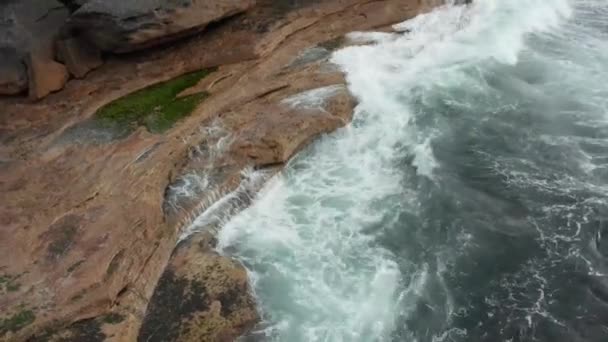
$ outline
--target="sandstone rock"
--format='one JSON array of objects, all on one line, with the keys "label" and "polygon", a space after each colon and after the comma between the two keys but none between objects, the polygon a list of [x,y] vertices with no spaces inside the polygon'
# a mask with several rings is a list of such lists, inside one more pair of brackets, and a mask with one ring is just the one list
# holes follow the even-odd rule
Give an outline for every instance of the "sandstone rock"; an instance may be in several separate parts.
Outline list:
[{"label": "sandstone rock", "polygon": [[93,45],[81,39],[75,38],[69,38],[67,39],[59,40],[57,43],[57,54],[60,61],[64,62],[70,74],[77,78],[82,78],[90,71],[102,65],[103,61],[101,57],[101,52]]},{"label": "sandstone rock", "polygon": [[160,280],[149,305],[138,339],[140,341],[233,341],[249,329],[257,322],[258,318],[254,300],[249,290],[247,274],[243,266],[237,262],[219,255],[213,249],[215,239],[208,233],[200,233],[193,236],[177,248]]},{"label": "sandstone rock", "polygon": [[[247,110],[254,119],[235,129],[238,138],[231,147],[231,153],[238,159],[243,159],[257,166],[265,166],[285,162],[309,142],[320,134],[331,132],[350,121],[355,102],[343,85],[333,85],[307,91],[288,98],[277,105],[250,106]],[[229,126],[236,113],[228,113],[222,117]]]},{"label": "sandstone rock", "polygon": [[[128,315],[123,313],[112,313],[114,312],[94,318],[86,319],[75,322],[67,327],[57,331],[49,330],[31,337],[27,342],[79,342],[84,341],[97,342],[106,341],[112,337],[112,331],[114,326],[119,325],[128,319]],[[134,339],[127,336],[119,336],[124,341],[132,341]]]},{"label": "sandstone rock", "polygon": [[[57,77],[52,75],[62,75],[61,68],[52,61],[54,54],[54,40],[58,35],[61,27],[67,18],[69,12],[62,4],[54,0],[45,1],[29,0],[21,1],[7,1],[0,4],[0,93],[7,94],[16,94],[26,89],[28,75],[35,75],[38,79],[33,82],[43,88],[33,90],[37,98],[46,92],[40,89],[50,86],[54,89],[63,77]],[[25,71],[24,65],[29,65],[30,53],[34,53],[37,61],[35,70]],[[47,71],[43,68],[46,64],[50,66],[49,75],[44,75]],[[55,82],[40,82],[40,79],[48,79],[55,79]],[[63,86],[64,81],[58,89]]]},{"label": "sandstone rock", "polygon": [[40,99],[46,96],[52,92],[57,91],[63,88],[67,81],[69,76],[66,68],[64,65],[54,61],[46,56],[45,53],[34,51],[30,53],[27,61],[29,81],[29,95],[31,99]]},{"label": "sandstone rock", "polygon": [[[291,157],[313,139],[324,133],[330,132],[348,123],[351,119],[355,101],[344,85],[334,82],[345,82],[341,74],[321,73],[316,67],[301,74],[284,75],[288,78],[295,77],[292,84],[294,89],[285,86],[283,82],[271,82],[267,85],[258,87],[254,81],[251,90],[254,98],[243,105],[221,114],[215,124],[221,126],[221,130],[206,136],[195,153],[191,154],[187,163],[179,172],[180,176],[165,191],[164,211],[168,222],[172,225],[182,227],[187,226],[191,219],[206,210],[213,202],[209,201],[209,194],[226,194],[238,189],[226,203],[229,213],[246,206],[249,200],[265,180],[273,174]],[[250,166],[265,170],[264,177],[254,180],[243,177],[242,169]],[[225,89],[233,87],[235,79],[219,73],[217,80],[228,77],[219,87]],[[213,179],[213,184],[204,185],[203,179]],[[310,78],[299,78],[306,74]],[[322,86],[306,90],[312,86]],[[275,91],[274,95],[264,96]],[[234,206],[228,202],[235,201]],[[206,85],[202,83],[195,87]]]},{"label": "sandstone rock", "polygon": [[80,32],[92,42],[104,51],[125,52],[137,50],[171,40],[203,29],[210,23],[246,10],[255,4],[255,0],[222,0],[218,1],[192,0],[175,1],[167,0],[90,0],[74,12],[67,25],[67,29]]},{"label": "sandstone rock", "polygon": [[[231,153],[226,163],[213,164],[210,185],[227,184],[219,196],[239,185],[238,175],[244,166],[278,163],[288,157],[316,135],[343,125],[351,113],[339,110],[343,104],[353,103],[346,94],[336,93],[321,104],[307,101],[295,94],[342,83],[344,78],[329,67],[310,69],[315,60],[308,60],[294,68],[284,68],[304,49],[352,31],[386,26],[418,13],[420,0],[390,0],[373,2],[354,0],[299,1],[308,4],[306,11],[275,16],[276,8],[289,1],[258,0],[260,5],[204,34],[166,49],[151,49],[142,54],[116,59],[104,66],[104,72],[91,73],[85,79],[67,84],[63,91],[33,104],[26,99],[0,98],[0,275],[11,282],[0,288],[0,321],[16,323],[7,329],[0,329],[0,340],[7,341],[63,340],[90,341],[89,336],[110,342],[136,340],[150,300],[184,226],[179,218],[196,216],[197,211],[186,208],[171,219],[163,209],[167,189],[178,177],[207,167],[209,158],[190,159],[193,149],[209,156],[207,147],[225,144],[203,144],[205,132],[216,131],[215,121],[229,136],[221,142],[235,141],[223,151]],[[136,130],[128,136],[92,142],[89,133],[65,136],[71,127],[88,121],[99,107],[129,93],[192,71],[219,66],[218,74],[191,91],[208,91],[210,95],[195,111],[164,134],[150,134],[144,130]],[[203,336],[231,337],[245,330],[248,314],[224,316],[225,299],[206,296],[217,299],[191,317],[204,317],[203,326],[214,328]],[[229,260],[226,264],[213,253],[187,260],[206,260],[201,268],[208,269],[217,264],[231,284],[238,284],[243,270]],[[169,269],[189,281],[183,288],[193,288],[195,278],[177,266],[174,255]],[[169,323],[180,336],[202,336],[201,332],[186,333],[181,327],[199,325],[190,321]],[[260,56],[251,47],[265,37],[271,42]],[[215,271],[206,273],[211,285],[221,283]],[[150,329],[154,310],[151,303],[146,325]],[[285,27],[294,17],[307,19],[298,24]],[[151,336],[150,330],[142,329],[140,336]],[[246,300],[240,302],[245,309],[251,306]],[[173,313],[167,305],[167,322]],[[383,15],[360,16],[374,11]],[[277,151],[263,150],[282,145]],[[116,313],[125,319],[117,322]]]},{"label": "sandstone rock", "polygon": [[24,63],[14,50],[4,48],[0,48],[0,94],[10,95],[17,94],[27,89],[27,72]]}]

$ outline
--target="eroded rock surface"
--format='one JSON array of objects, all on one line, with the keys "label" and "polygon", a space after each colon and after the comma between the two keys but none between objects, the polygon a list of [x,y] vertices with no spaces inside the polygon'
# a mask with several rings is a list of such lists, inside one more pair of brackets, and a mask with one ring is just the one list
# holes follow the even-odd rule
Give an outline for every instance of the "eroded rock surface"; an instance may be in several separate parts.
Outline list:
[{"label": "eroded rock surface", "polygon": [[[147,327],[140,331],[144,317],[153,318],[154,304],[145,312],[179,238],[208,203],[240,187],[245,179],[243,168],[277,168],[312,139],[348,123],[355,102],[346,91],[342,74],[327,64],[328,53],[309,58],[300,57],[310,48],[330,49],[347,32],[385,27],[429,8],[416,1],[363,2],[355,0],[336,0],[289,6],[269,0],[260,2],[241,16],[231,18],[206,33],[170,47],[139,54],[110,58],[106,64],[34,104],[23,98],[0,98],[0,290],[0,339],[10,341],[37,340],[83,340],[132,341],[151,332]],[[217,70],[176,96],[208,93],[188,116],[181,117],[164,133],[152,132],[137,123],[121,135],[110,135],[94,123],[99,108],[130,93],[184,74],[217,66]],[[175,332],[183,340],[196,340],[200,336],[216,336],[218,340],[235,336],[247,329],[255,318],[248,313],[249,303],[242,304],[243,314],[233,319],[221,312],[226,306],[219,292],[192,315],[181,316]],[[239,289],[238,298],[247,298],[240,266],[220,256],[188,247],[188,252],[177,251],[168,270],[187,278],[225,279],[231,289]],[[168,196],[170,189],[185,189],[190,176],[207,181],[198,192],[175,192],[175,197]],[[185,332],[182,328],[204,318],[216,323],[211,330]],[[209,272],[198,274],[189,265],[203,265]],[[195,283],[188,283],[188,293],[197,294]]]},{"label": "eroded rock surface", "polygon": [[[35,86],[34,95],[45,94],[58,90],[56,86],[62,79],[56,77],[59,67],[53,59],[55,54],[54,41],[59,34],[60,30],[68,15],[68,10],[60,3],[54,0],[45,1],[27,0],[19,1],[9,0],[0,3],[0,94],[10,95],[19,93],[27,89],[27,80],[35,77]],[[30,78],[25,67],[28,61],[34,59],[37,66],[46,65],[51,66],[48,78],[44,69],[29,70]],[[47,79],[51,78],[56,82],[40,82],[40,79]],[[66,78],[58,89],[60,89],[68,78]],[[45,87],[49,85],[50,89]]]},{"label": "eroded rock surface", "polygon": [[178,246],[160,280],[150,302],[138,339],[140,341],[233,341],[257,322],[258,316],[253,298],[249,290],[246,271],[239,263],[219,255],[213,249],[215,243],[212,234],[200,232]]},{"label": "eroded rock surface", "polygon": [[203,29],[209,24],[248,9],[255,4],[255,0],[220,0],[216,1],[194,0],[173,1],[169,0],[91,0],[86,2],[73,13],[68,23],[68,29],[77,31],[104,51],[124,52],[137,50],[171,40]]},{"label": "eroded rock surface", "polygon": [[[354,101],[343,85],[332,85],[310,90],[305,93],[293,95],[277,104],[253,104],[221,115],[222,119],[229,125],[234,125],[235,121],[240,123],[230,129],[238,137],[229,150],[236,160],[244,160],[255,166],[262,167],[267,165],[280,164],[284,163],[311,140],[323,133],[329,133],[349,122],[354,108]],[[248,113],[246,122],[239,122],[239,114],[242,110]],[[265,124],[267,119],[272,125]]]}]

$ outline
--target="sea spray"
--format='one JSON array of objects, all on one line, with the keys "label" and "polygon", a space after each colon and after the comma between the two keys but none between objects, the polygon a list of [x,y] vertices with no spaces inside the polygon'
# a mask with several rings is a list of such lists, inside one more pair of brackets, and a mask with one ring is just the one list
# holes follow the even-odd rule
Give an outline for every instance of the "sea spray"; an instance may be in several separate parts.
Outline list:
[{"label": "sea spray", "polygon": [[[233,218],[220,231],[218,249],[241,260],[249,271],[264,322],[252,334],[270,341],[447,341],[552,339],[571,330],[562,330],[572,318],[555,309],[550,297],[558,296],[572,270],[567,260],[590,260],[585,264],[597,267],[575,240],[563,240],[590,225],[590,213],[603,204],[604,192],[562,158],[580,155],[576,150],[552,149],[538,140],[537,126],[553,137],[568,128],[593,135],[600,133],[576,124],[596,119],[593,105],[583,106],[574,99],[552,93],[555,77],[575,75],[579,65],[572,61],[554,73],[525,72],[530,65],[546,58],[563,63],[549,52],[565,42],[552,37],[568,28],[580,35],[584,28],[564,26],[580,16],[585,5],[600,6],[595,1],[504,1],[480,0],[466,6],[449,5],[395,26],[396,33],[353,33],[348,38],[367,44],[349,47],[335,53],[331,60],[345,72],[349,89],[359,101],[352,124],[318,141],[299,154],[256,197],[250,207]],[[559,116],[562,123],[550,123],[548,116],[574,111],[574,116]],[[591,96],[580,83],[567,85],[582,96]],[[589,155],[586,161],[600,168],[599,155]],[[597,45],[587,58],[592,61],[602,51]],[[569,200],[571,205],[550,210],[551,206]],[[598,73],[605,74],[608,66],[598,63]],[[563,312],[577,311],[572,306]]]}]

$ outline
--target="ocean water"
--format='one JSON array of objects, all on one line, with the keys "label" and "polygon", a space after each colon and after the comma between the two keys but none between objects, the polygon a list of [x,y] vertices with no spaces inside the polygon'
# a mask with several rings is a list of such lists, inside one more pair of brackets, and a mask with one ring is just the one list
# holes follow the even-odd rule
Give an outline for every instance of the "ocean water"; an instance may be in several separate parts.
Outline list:
[{"label": "ocean water", "polygon": [[349,38],[369,43],[338,50],[330,60],[345,72],[349,89],[359,102],[352,124],[318,140],[292,160],[283,172],[270,180],[248,207],[221,227],[218,250],[239,260],[247,267],[263,321],[242,340],[271,341],[487,341],[608,342],[608,57],[608,2],[602,0],[478,0],[467,6],[448,5],[395,26],[397,33],[352,33]]}]

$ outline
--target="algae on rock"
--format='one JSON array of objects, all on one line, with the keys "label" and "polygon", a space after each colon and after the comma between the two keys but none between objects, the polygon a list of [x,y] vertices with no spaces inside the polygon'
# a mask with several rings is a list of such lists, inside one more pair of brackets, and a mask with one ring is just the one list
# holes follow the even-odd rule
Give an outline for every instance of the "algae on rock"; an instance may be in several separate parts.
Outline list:
[{"label": "algae on rock", "polygon": [[23,310],[7,318],[0,319],[0,336],[2,336],[9,332],[14,332],[18,331],[28,325],[32,323],[35,319],[35,314],[30,310]]},{"label": "algae on rock", "polygon": [[182,97],[176,97],[180,92],[195,85],[203,78],[215,70],[205,69],[183,75],[168,81],[147,87],[120,98],[102,107],[96,114],[96,119],[104,126],[118,131],[124,134],[129,133],[138,126],[145,126],[151,133],[161,133],[172,127],[174,123],[190,114],[201,101],[209,95],[206,91]]}]

